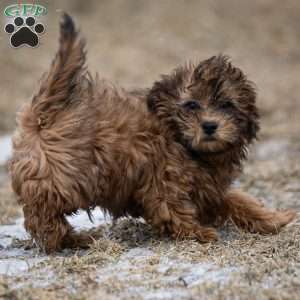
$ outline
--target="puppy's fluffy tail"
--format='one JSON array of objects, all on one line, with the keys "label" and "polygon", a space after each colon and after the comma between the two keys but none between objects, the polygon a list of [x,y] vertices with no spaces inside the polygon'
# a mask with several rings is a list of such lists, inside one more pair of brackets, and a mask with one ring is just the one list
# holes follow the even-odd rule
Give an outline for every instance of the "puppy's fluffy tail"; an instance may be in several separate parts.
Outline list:
[{"label": "puppy's fluffy tail", "polygon": [[76,28],[73,20],[68,14],[64,13],[62,19],[60,26],[60,32],[59,49],[52,63],[49,71],[42,77],[39,91],[34,97],[32,103],[32,111],[35,115],[38,122],[38,126],[43,127],[48,127],[53,121],[57,113],[70,106],[74,101],[78,100],[78,97],[74,97],[74,94],[81,85],[78,84],[81,80],[85,72],[85,62],[86,58],[85,47],[85,42]]}]

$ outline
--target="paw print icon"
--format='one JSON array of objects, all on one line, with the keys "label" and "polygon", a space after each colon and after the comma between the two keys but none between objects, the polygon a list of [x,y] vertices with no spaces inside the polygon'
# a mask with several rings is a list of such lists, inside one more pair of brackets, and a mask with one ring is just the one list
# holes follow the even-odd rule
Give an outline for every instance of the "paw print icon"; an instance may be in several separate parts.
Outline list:
[{"label": "paw print icon", "polygon": [[26,45],[30,47],[34,47],[38,46],[39,42],[39,35],[45,32],[45,26],[41,23],[37,23],[34,17],[30,16],[25,19],[21,17],[16,17],[12,23],[7,23],[4,29],[5,29],[6,33],[11,34],[10,41],[12,47],[17,48],[21,46]]}]

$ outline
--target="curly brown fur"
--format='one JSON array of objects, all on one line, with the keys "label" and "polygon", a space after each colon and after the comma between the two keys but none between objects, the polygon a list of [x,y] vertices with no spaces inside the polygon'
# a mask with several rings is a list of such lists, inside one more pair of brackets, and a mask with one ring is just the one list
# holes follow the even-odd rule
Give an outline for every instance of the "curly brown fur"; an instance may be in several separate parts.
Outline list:
[{"label": "curly brown fur", "polygon": [[268,210],[252,197],[241,192],[231,189],[230,185],[241,171],[242,163],[247,154],[247,148],[256,137],[259,126],[258,121],[259,117],[255,101],[256,95],[253,85],[245,76],[241,70],[233,66],[225,56],[215,56],[196,65],[190,64],[178,68],[170,75],[164,75],[161,80],[156,82],[147,96],[148,108],[173,135],[174,140],[183,145],[200,167],[214,179],[214,185],[210,187],[207,181],[206,188],[218,189],[222,202],[221,210],[212,218],[219,217],[222,223],[229,218],[238,226],[253,232],[268,233],[278,232],[279,228],[290,222],[296,216],[293,211],[278,212]]},{"label": "curly brown fur", "polygon": [[[239,70],[233,67],[224,57],[212,58],[195,68],[191,65],[177,70],[174,74],[156,83],[150,92],[141,91],[129,92],[97,78],[93,80],[86,71],[84,44],[69,15],[64,15],[61,27],[60,47],[48,73],[43,77],[39,91],[20,113],[18,119],[19,124],[13,140],[14,153],[10,165],[13,188],[24,211],[26,229],[40,246],[48,252],[68,247],[86,246],[93,238],[75,233],[65,218],[81,209],[88,211],[98,206],[115,218],[125,216],[142,217],[162,233],[167,233],[176,238],[192,237],[204,241],[216,240],[217,234],[212,225],[231,217],[239,226],[265,232],[271,232],[291,221],[292,214],[270,214],[265,208],[262,212],[252,201],[228,191],[231,183],[240,169],[241,160],[245,158],[246,146],[255,136],[257,128],[257,114],[254,101],[255,95],[251,85]],[[207,140],[200,126],[204,120],[218,122],[219,127],[214,140]],[[184,104],[192,99],[202,107],[196,110]],[[148,111],[146,103],[147,98],[152,111]],[[228,102],[232,103],[233,107],[226,107]]]}]

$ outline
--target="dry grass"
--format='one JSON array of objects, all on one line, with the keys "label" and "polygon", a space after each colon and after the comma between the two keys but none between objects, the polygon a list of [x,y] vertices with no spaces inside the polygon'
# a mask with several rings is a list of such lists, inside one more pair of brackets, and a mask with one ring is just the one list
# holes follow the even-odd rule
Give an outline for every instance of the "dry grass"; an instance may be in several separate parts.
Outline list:
[{"label": "dry grass", "polygon": [[[298,299],[300,285],[299,276],[300,255],[299,251],[300,243],[300,221],[296,222],[283,230],[280,234],[272,236],[255,235],[239,232],[230,225],[223,228],[221,240],[217,243],[202,245],[194,241],[182,241],[174,242],[167,239],[157,239],[147,225],[130,220],[122,220],[115,228],[104,227],[104,237],[96,241],[89,251],[82,251],[76,252],[66,251],[59,255],[52,256],[32,269],[29,276],[2,277],[0,295],[7,295],[8,299],[53,299],[65,299],[97,299],[101,297],[108,299],[143,299],[148,293],[164,293],[169,290],[174,291],[174,295],[178,295],[178,299],[198,299],[200,294],[202,299]],[[228,278],[224,278],[220,281],[208,280],[207,275],[198,278],[194,273],[197,269],[209,262],[210,266],[208,272],[222,270],[232,270],[224,273]],[[45,282],[45,272],[51,274],[53,281]],[[37,282],[27,279],[32,277],[36,278]],[[46,287],[40,287],[38,281],[43,283]],[[135,237],[134,245],[130,237]],[[17,284],[20,288],[10,288]]]}]

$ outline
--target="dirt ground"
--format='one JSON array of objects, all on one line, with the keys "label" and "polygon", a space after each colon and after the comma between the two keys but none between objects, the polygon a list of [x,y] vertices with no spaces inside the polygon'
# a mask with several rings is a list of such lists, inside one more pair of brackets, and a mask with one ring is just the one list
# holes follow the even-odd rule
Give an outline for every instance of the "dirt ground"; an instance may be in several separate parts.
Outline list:
[{"label": "dirt ground", "polygon": [[[34,49],[27,48],[13,49],[9,46],[7,33],[0,30],[0,135],[11,134],[15,125],[15,113],[24,102],[29,100],[42,73],[46,71],[57,47],[59,14],[64,10],[73,15],[87,39],[89,68],[107,78],[117,81],[125,87],[148,86],[161,74],[190,59],[201,60],[220,53],[228,54],[234,63],[242,68],[257,86],[259,106],[262,118],[259,140],[250,151],[250,156],[238,185],[251,194],[260,198],[270,207],[300,209],[300,83],[300,28],[299,24],[300,2],[295,0],[209,1],[179,0],[149,1],[143,0],[59,1],[38,1],[49,8],[48,16],[43,20],[46,27],[40,46]],[[26,236],[22,228],[21,212],[12,195],[4,165],[0,165],[0,298],[9,299],[276,299],[299,299],[300,289],[300,216],[277,235],[265,236],[240,232],[231,223],[222,228],[220,240],[215,243],[203,245],[193,241],[174,241],[158,238],[143,221],[122,220],[113,225],[99,213],[95,215],[97,229],[101,236],[88,251],[67,251],[48,257],[27,245]],[[79,228],[89,229],[83,216],[78,216]],[[13,2],[1,0],[0,9]]]}]

